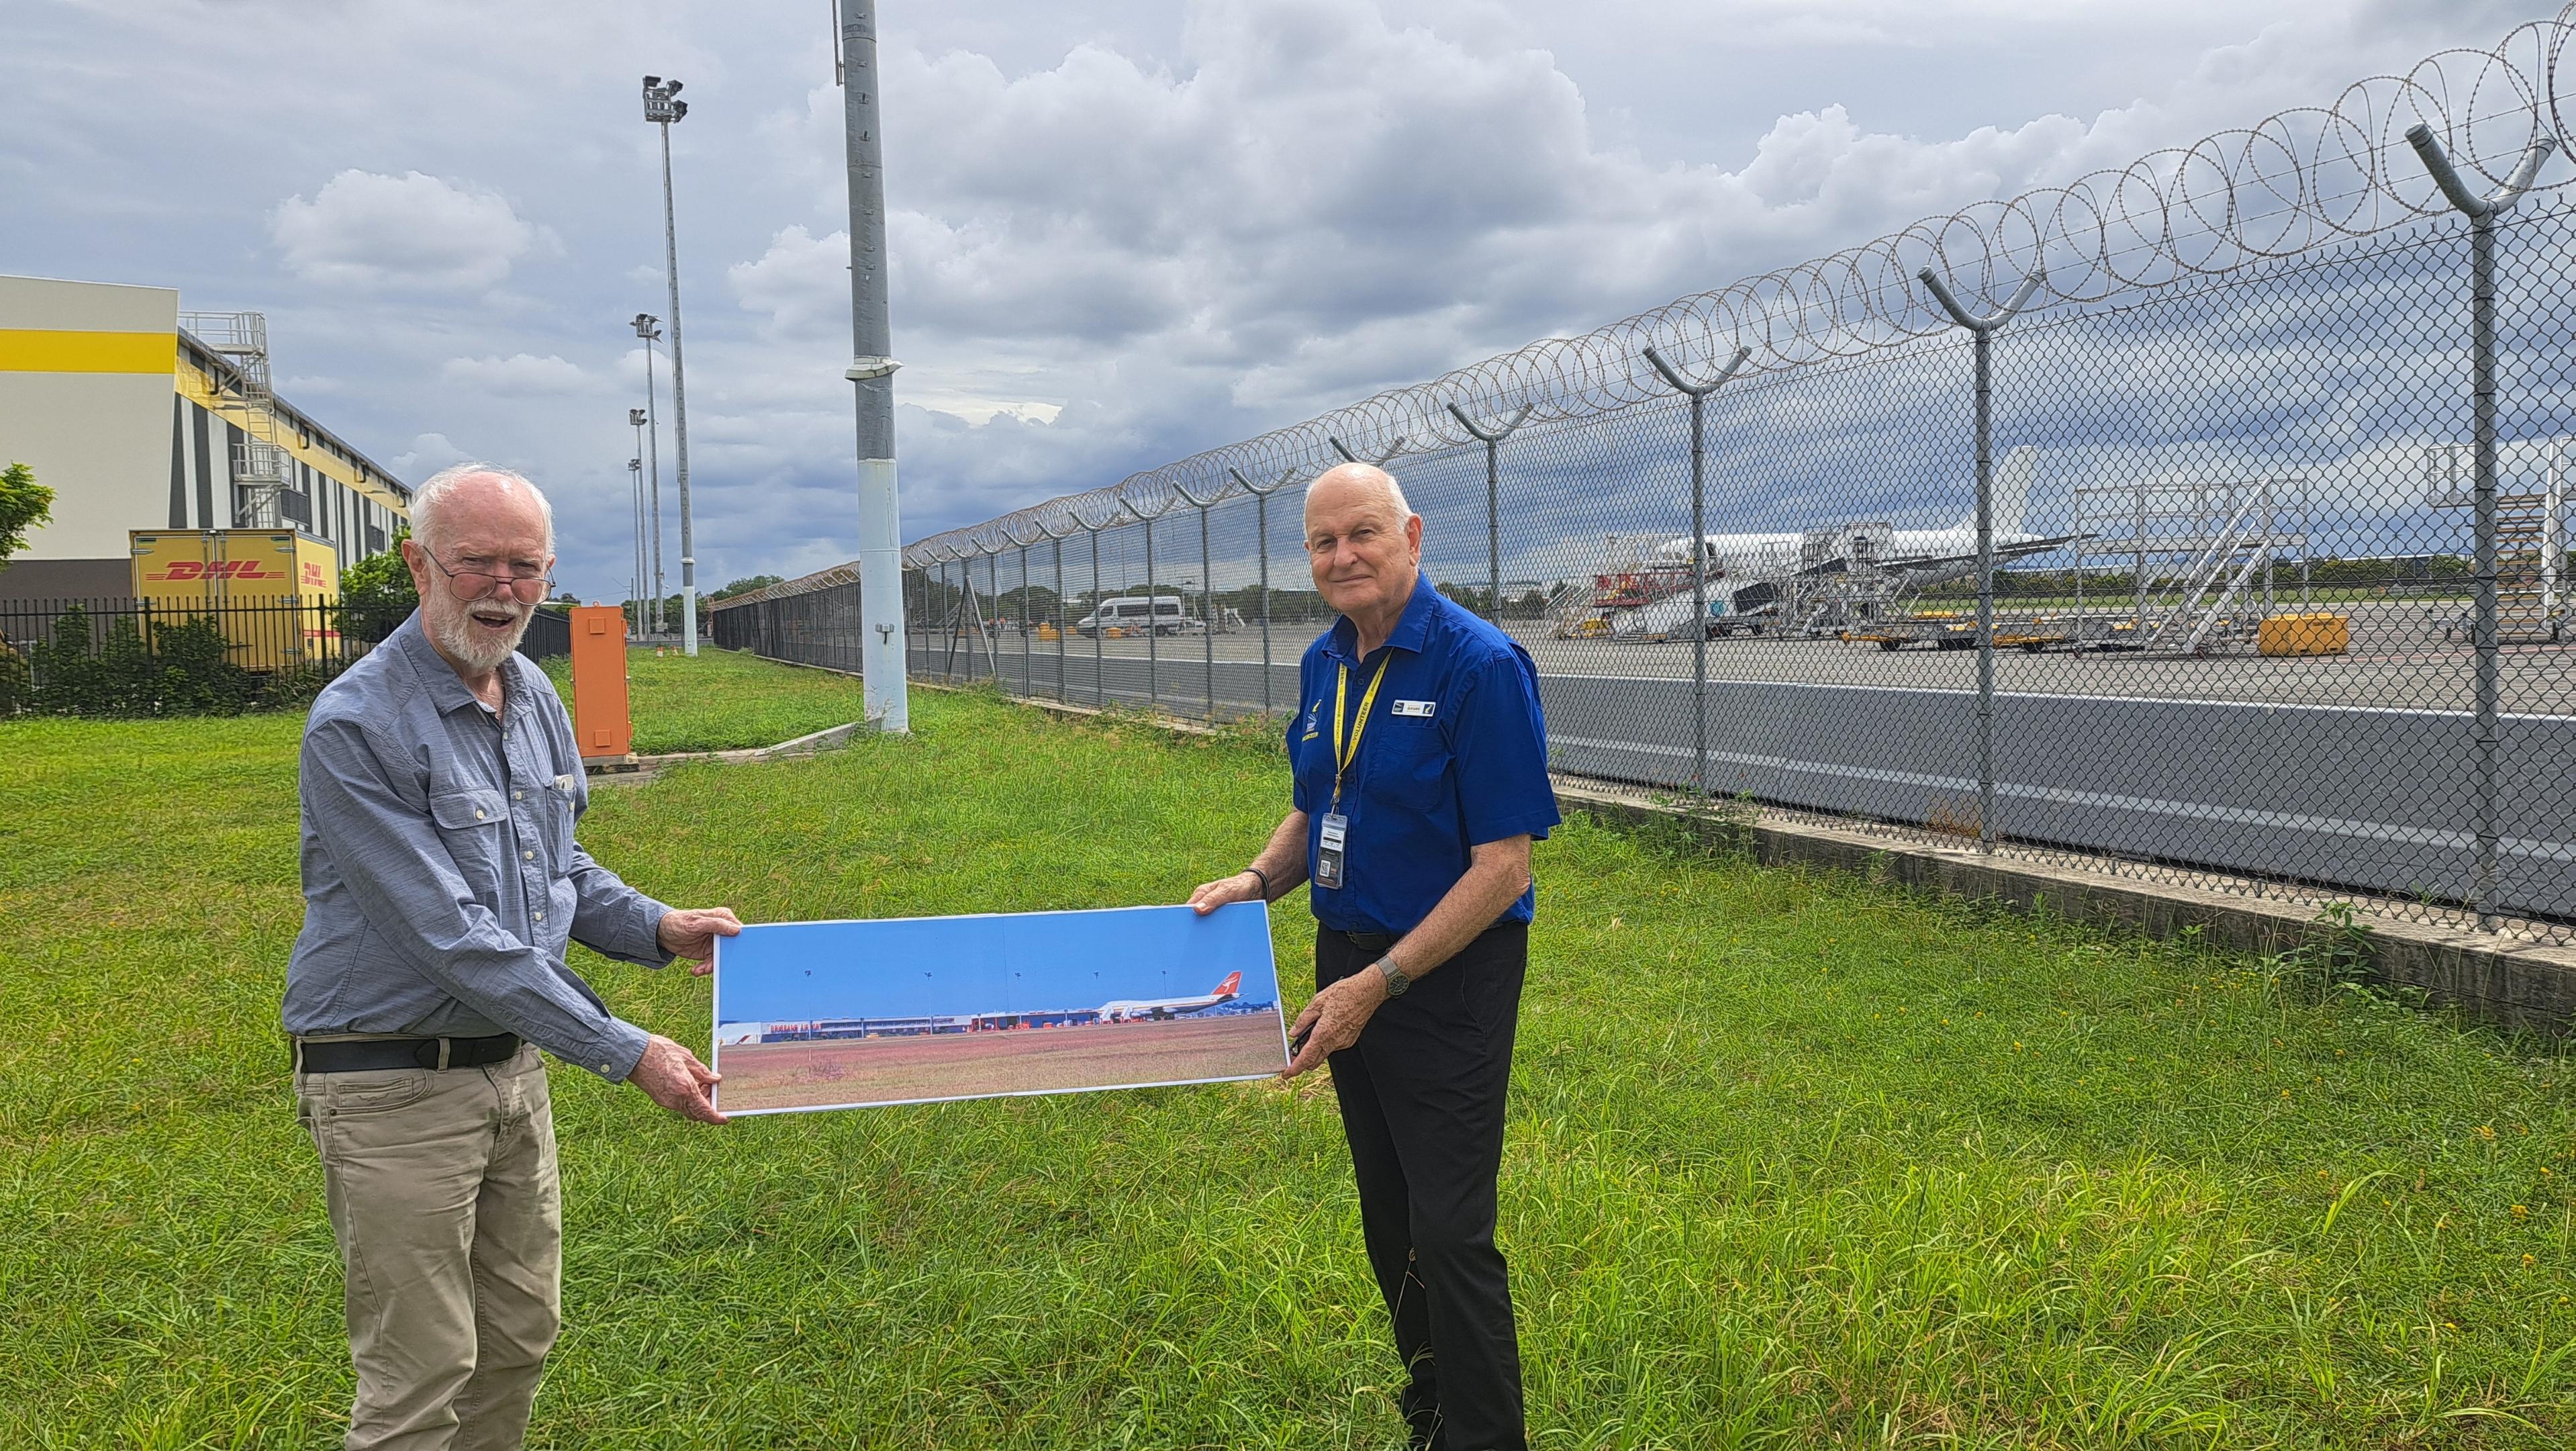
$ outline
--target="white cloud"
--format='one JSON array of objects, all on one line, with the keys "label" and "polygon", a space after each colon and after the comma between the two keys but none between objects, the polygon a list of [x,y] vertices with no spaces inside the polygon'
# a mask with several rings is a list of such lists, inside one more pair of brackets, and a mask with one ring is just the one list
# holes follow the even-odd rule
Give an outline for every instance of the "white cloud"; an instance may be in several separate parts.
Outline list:
[{"label": "white cloud", "polygon": [[578,366],[557,355],[537,356],[520,352],[507,357],[451,358],[441,366],[441,375],[446,381],[490,393],[509,395],[554,395],[597,392],[600,384]]},{"label": "white cloud", "polygon": [[415,437],[407,450],[392,457],[387,462],[397,475],[411,482],[417,482],[438,470],[467,459],[470,455],[440,433],[423,433]]},{"label": "white cloud", "polygon": [[[1502,350],[1861,241],[1892,227],[2309,103],[2445,44],[2490,44],[2521,11],[2509,0],[2167,0],[1587,0],[1178,0],[1143,6],[993,3],[890,11],[881,54],[906,533],[915,536],[1120,476]],[[642,358],[626,318],[665,313],[659,137],[637,116],[634,81],[645,69],[687,77],[694,112],[673,134],[698,543],[704,581],[848,557],[851,444],[842,111],[817,10],[455,0],[448,8],[354,7],[322,27],[286,0],[218,7],[40,4],[0,172],[13,178],[13,269],[181,287],[187,307],[262,308],[295,375],[332,381],[323,421],[412,479],[470,453],[525,465],[556,492],[578,589],[623,576],[628,407],[643,403]],[[203,107],[202,76],[256,71],[269,81],[262,106]],[[673,378],[657,358],[668,504]]]},{"label": "white cloud", "polygon": [[332,177],[308,200],[300,194],[283,201],[270,216],[270,234],[289,268],[308,281],[327,286],[437,290],[481,290],[506,280],[516,260],[552,236],[520,219],[509,202],[496,192],[461,187],[414,170],[392,177],[350,168]]}]

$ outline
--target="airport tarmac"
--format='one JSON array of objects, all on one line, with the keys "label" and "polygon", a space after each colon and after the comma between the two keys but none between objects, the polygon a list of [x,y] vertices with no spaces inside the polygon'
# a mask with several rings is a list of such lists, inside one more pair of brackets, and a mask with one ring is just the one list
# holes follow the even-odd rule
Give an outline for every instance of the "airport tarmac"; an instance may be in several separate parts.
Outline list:
[{"label": "airport tarmac", "polygon": [[[2196,656],[2123,651],[2003,650],[1996,657],[1996,686],[2004,692],[2456,711],[2475,708],[2475,654],[2464,640],[2442,638],[2464,611],[2457,602],[2371,601],[2310,607],[2350,618],[2351,646],[2345,656],[2261,657],[2248,642]],[[992,641],[1005,681],[1055,696],[1060,642],[1066,698],[1077,703],[1163,704],[1185,713],[1204,705],[1209,691],[1207,660],[1214,653],[1216,704],[1233,710],[1262,706],[1261,635],[1256,629],[1229,633],[1093,641],[1076,635],[1057,642],[1004,632]],[[1912,646],[1894,651],[1829,639],[1738,635],[1707,642],[1707,676],[1722,681],[1973,691],[1978,673],[1975,651]],[[1691,643],[1553,639],[1540,621],[1508,625],[1546,676],[1689,680],[1694,669]],[[2576,715],[2576,640],[2561,644],[2506,644],[2500,648],[2499,697],[2506,713]],[[1317,626],[1280,624],[1273,631],[1270,706],[1284,711],[1295,690],[1295,663]],[[915,635],[914,670],[936,680],[950,659],[943,637]],[[989,673],[967,659],[984,647],[969,636],[956,641],[954,668],[958,678]],[[2283,614],[2301,610],[2294,599],[2279,604]]]},{"label": "airport tarmac", "polygon": [[1279,1015],[1266,1011],[1158,1022],[1086,1025],[1077,1027],[728,1046],[718,1051],[718,1108],[727,1113],[945,1099],[1198,1081],[1276,1073],[1286,1065]]}]

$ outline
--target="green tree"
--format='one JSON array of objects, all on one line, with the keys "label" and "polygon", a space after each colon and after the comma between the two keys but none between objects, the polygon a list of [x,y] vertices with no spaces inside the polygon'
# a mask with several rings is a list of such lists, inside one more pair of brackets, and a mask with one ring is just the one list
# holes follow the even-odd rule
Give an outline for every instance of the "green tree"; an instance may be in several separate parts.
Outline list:
[{"label": "green tree", "polygon": [[761,574],[736,580],[710,593],[705,598],[710,601],[725,599],[784,582],[783,577],[771,574]]},{"label": "green tree", "polygon": [[27,532],[50,521],[50,505],[54,498],[54,491],[38,483],[32,469],[23,463],[13,462],[0,472],[0,568],[4,568],[10,556],[25,546]]},{"label": "green tree", "polygon": [[383,641],[419,606],[415,584],[398,548],[401,541],[409,536],[406,530],[397,532],[389,549],[343,570],[340,585],[340,628],[343,635],[371,645]]}]

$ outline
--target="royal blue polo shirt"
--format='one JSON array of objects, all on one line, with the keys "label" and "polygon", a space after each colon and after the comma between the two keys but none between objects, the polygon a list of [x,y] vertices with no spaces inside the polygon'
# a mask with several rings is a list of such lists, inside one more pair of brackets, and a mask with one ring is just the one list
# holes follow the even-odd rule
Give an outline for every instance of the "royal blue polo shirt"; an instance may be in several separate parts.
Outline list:
[{"label": "royal blue polo shirt", "polygon": [[[1548,773],[1545,730],[1533,661],[1511,638],[1420,580],[1387,643],[1365,660],[1356,658],[1356,628],[1344,617],[1306,650],[1301,663],[1301,708],[1286,736],[1294,773],[1294,805],[1308,814],[1307,867],[1313,877],[1322,815],[1332,809],[1335,776],[1333,715],[1340,667],[1349,668],[1344,730],[1347,741],[1380,658],[1388,658],[1339,806],[1347,821],[1344,888],[1311,888],[1312,910],[1323,925],[1343,931],[1400,934],[1415,928],[1468,870],[1473,846],[1525,834],[1542,839],[1561,821]],[[1529,922],[1534,915],[1534,889],[1524,892],[1497,921]]]}]

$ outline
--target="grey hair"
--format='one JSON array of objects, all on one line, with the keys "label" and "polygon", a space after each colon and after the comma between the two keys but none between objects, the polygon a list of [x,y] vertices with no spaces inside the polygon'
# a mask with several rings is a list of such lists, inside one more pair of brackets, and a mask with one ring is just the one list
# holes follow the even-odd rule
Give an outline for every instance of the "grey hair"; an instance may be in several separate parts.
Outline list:
[{"label": "grey hair", "polygon": [[487,462],[468,460],[438,471],[413,490],[409,512],[413,537],[429,548],[447,504],[462,482],[475,477],[493,477],[524,491],[536,501],[544,522],[548,552],[552,552],[554,544],[553,510],[544,493],[520,472]]},{"label": "grey hair", "polygon": [[1392,474],[1380,466],[1353,462],[1335,466],[1312,479],[1307,486],[1306,494],[1309,498],[1313,489],[1331,474],[1345,470],[1353,470],[1375,475],[1383,482],[1385,491],[1400,516],[1411,517],[1413,513],[1400,484]]}]

